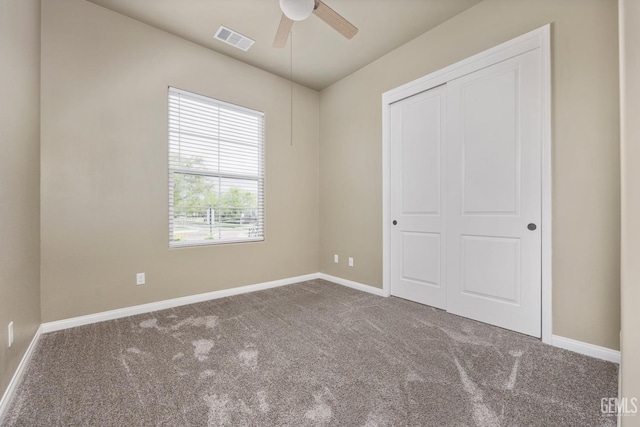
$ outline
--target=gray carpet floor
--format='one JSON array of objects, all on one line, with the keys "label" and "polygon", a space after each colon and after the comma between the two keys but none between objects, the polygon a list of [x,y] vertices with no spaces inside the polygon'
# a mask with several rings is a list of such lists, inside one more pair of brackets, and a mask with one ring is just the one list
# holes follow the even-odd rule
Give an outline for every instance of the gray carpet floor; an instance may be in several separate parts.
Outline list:
[{"label": "gray carpet floor", "polygon": [[617,396],[617,365],[548,346],[534,339],[397,298],[382,298],[323,281],[313,281],[95,324],[43,335],[2,425],[7,426],[473,426],[616,426],[616,419],[600,414],[600,398]]}]

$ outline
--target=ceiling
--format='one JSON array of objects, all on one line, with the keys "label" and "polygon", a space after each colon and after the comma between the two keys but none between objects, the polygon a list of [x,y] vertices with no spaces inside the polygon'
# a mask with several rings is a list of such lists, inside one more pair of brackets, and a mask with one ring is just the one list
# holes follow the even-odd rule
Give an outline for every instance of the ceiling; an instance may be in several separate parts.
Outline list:
[{"label": "ceiling", "polygon": [[[293,80],[310,88],[320,90],[343,78],[369,63],[476,4],[482,0],[323,0],[331,7],[359,28],[358,34],[351,40],[346,39],[315,16],[293,25]],[[130,17],[231,57],[288,79],[291,71],[290,44],[284,49],[273,48],[272,44],[281,16],[278,0],[87,0],[93,3]],[[212,37],[221,24],[256,41],[247,53],[217,40]]]}]

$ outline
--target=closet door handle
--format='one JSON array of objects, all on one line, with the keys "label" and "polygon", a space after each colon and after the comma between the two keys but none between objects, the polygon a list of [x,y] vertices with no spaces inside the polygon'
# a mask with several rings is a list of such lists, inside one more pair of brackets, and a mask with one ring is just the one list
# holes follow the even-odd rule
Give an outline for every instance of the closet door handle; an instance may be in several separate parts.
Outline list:
[{"label": "closet door handle", "polygon": [[397,221],[395,219],[393,222],[393,225],[397,225]]},{"label": "closet door handle", "polygon": [[528,230],[532,231],[536,230],[537,226],[535,225],[537,224],[532,223],[528,224],[527,229],[528,227]]}]

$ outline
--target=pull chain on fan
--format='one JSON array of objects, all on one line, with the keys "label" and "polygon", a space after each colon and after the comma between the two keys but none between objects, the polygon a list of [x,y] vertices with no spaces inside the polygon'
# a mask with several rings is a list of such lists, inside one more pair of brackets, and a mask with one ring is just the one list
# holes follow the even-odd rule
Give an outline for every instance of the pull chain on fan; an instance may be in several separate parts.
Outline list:
[{"label": "pull chain on fan", "polygon": [[291,40],[290,45],[290,146],[293,146],[293,34],[294,33],[290,32],[290,36]]}]

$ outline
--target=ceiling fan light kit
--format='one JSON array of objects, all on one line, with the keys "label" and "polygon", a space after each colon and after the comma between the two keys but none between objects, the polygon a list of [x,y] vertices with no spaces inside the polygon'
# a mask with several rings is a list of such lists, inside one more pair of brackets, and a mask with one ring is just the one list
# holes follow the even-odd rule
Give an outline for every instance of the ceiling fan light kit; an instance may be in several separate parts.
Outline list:
[{"label": "ceiling fan light kit", "polygon": [[314,9],[315,5],[315,0],[280,0],[280,6],[284,14],[290,19],[294,21],[301,21],[307,19],[312,13]]}]

